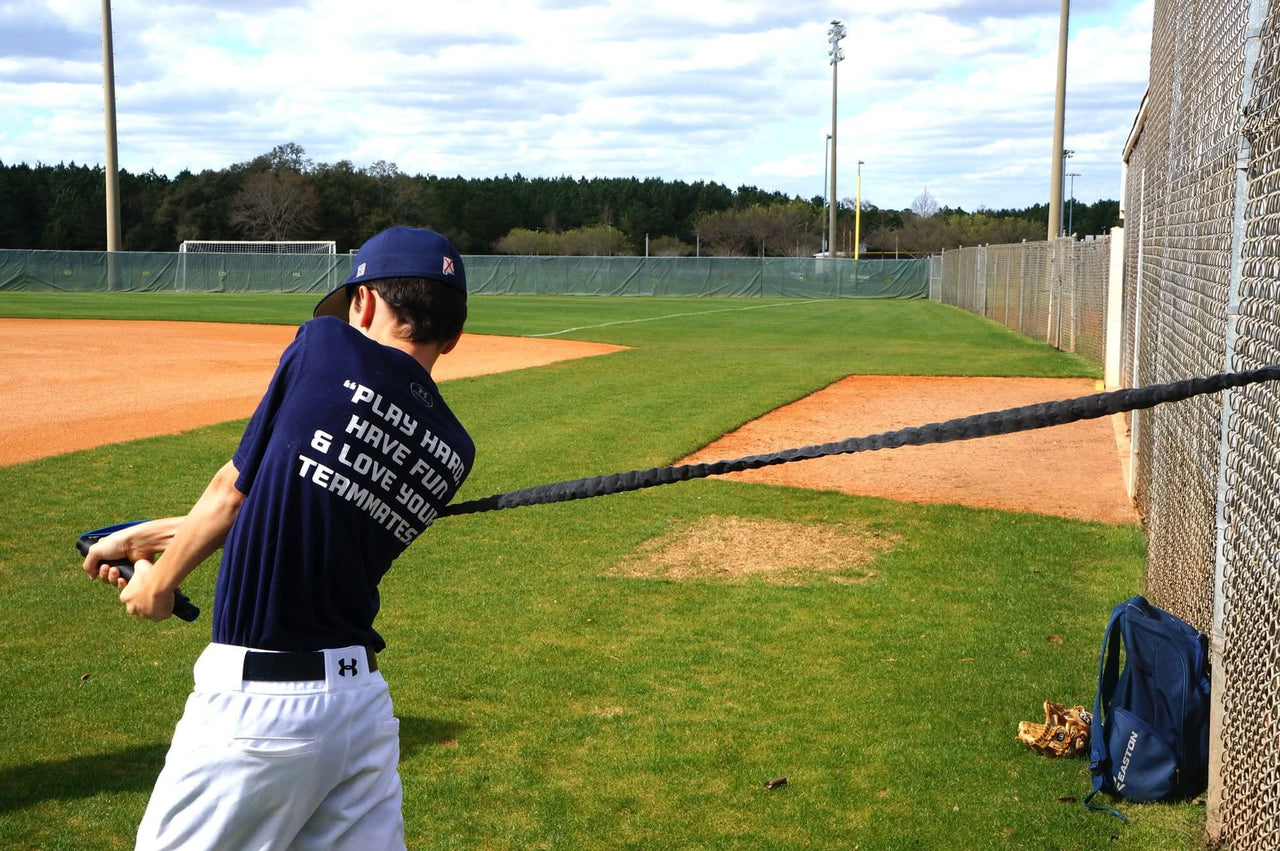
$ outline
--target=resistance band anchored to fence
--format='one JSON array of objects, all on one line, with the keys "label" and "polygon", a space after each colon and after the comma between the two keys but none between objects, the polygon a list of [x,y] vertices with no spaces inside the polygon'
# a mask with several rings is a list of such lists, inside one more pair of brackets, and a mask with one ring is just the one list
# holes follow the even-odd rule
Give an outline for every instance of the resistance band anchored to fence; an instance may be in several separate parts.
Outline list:
[{"label": "resistance band anchored to fence", "polygon": [[615,473],[536,486],[450,505],[442,515],[459,515],[590,498],[821,457],[903,447],[936,444],[1026,431],[1153,407],[1157,405],[1260,382],[1280,379],[1280,366],[1274,365],[1247,371],[1234,372],[1101,393],[1066,400],[1038,403],[861,437],[728,460]]}]

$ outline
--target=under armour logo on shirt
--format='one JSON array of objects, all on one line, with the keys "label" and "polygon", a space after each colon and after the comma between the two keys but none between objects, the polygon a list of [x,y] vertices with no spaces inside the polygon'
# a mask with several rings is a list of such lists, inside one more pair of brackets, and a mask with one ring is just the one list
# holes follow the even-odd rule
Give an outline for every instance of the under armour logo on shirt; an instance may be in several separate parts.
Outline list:
[{"label": "under armour logo on shirt", "polygon": [[338,659],[340,676],[345,677],[349,674],[352,676],[358,676],[358,659]]}]

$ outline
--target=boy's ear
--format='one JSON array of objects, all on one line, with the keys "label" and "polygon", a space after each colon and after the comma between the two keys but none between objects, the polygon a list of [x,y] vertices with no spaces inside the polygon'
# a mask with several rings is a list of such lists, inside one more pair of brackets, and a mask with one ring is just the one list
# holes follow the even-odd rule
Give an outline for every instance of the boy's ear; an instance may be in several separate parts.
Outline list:
[{"label": "boy's ear", "polygon": [[349,309],[349,324],[361,328],[366,328],[370,327],[376,307],[375,300],[369,287],[363,284],[358,286],[351,298]]}]

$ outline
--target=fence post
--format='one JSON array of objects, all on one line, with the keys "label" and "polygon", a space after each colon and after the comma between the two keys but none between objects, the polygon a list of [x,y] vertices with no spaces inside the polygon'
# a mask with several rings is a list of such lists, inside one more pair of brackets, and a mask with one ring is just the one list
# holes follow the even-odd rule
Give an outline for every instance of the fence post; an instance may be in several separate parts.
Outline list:
[{"label": "fence post", "polygon": [[1072,235],[1068,235],[1067,252],[1070,259],[1067,265],[1070,272],[1070,288],[1071,302],[1070,309],[1069,346],[1068,351],[1076,353],[1076,334],[1079,317],[1079,310],[1078,293],[1080,272],[1078,266],[1080,245]]},{"label": "fence post", "polygon": [[[1238,390],[1227,390],[1221,395],[1220,446],[1215,504],[1215,551],[1212,620],[1210,635],[1211,697],[1210,718],[1210,757],[1208,787],[1206,794],[1206,839],[1215,846],[1224,840],[1223,799],[1223,765],[1226,675],[1223,662],[1227,641],[1225,630],[1225,608],[1227,588],[1227,501],[1230,489],[1228,482],[1228,465],[1230,461],[1231,407]],[[1249,138],[1241,126],[1237,139],[1228,297],[1226,308],[1224,370],[1232,369],[1239,329],[1240,295],[1249,186],[1249,169],[1253,154]],[[1265,0],[1250,0],[1244,43],[1244,69],[1240,107],[1241,115],[1249,116],[1255,104],[1254,85],[1261,46],[1261,33],[1270,3]]]},{"label": "fence post", "polygon": [[1057,239],[1051,239],[1049,249],[1049,261],[1046,268],[1046,287],[1048,294],[1048,302],[1045,335],[1045,342],[1052,345],[1053,341],[1054,311],[1055,300],[1054,295],[1055,268],[1057,249]]},{"label": "fence post", "polygon": [[1011,284],[1010,279],[1012,275],[1011,264],[1006,256],[1004,263],[1004,292],[1003,315],[1003,323],[1005,327],[1010,327],[1009,318],[1009,303]]},{"label": "fence post", "polygon": [[1125,243],[1123,226],[1111,228],[1110,237],[1110,259],[1106,305],[1107,313],[1105,333],[1104,380],[1107,389],[1114,389],[1120,386],[1120,365],[1123,330],[1124,254]]},{"label": "fence post", "polygon": [[1027,263],[1028,251],[1025,239],[1019,252],[1020,258],[1019,289],[1019,306],[1018,325],[1017,330],[1021,333],[1025,334],[1025,287],[1027,276]]}]

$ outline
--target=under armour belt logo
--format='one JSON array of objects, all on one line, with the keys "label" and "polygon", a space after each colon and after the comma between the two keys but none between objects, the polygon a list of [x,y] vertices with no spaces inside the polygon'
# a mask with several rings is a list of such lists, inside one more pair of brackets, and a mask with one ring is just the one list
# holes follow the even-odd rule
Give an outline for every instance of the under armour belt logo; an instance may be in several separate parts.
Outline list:
[{"label": "under armour belt logo", "polygon": [[352,676],[358,676],[358,659],[338,659],[340,676],[345,677],[349,674]]}]

